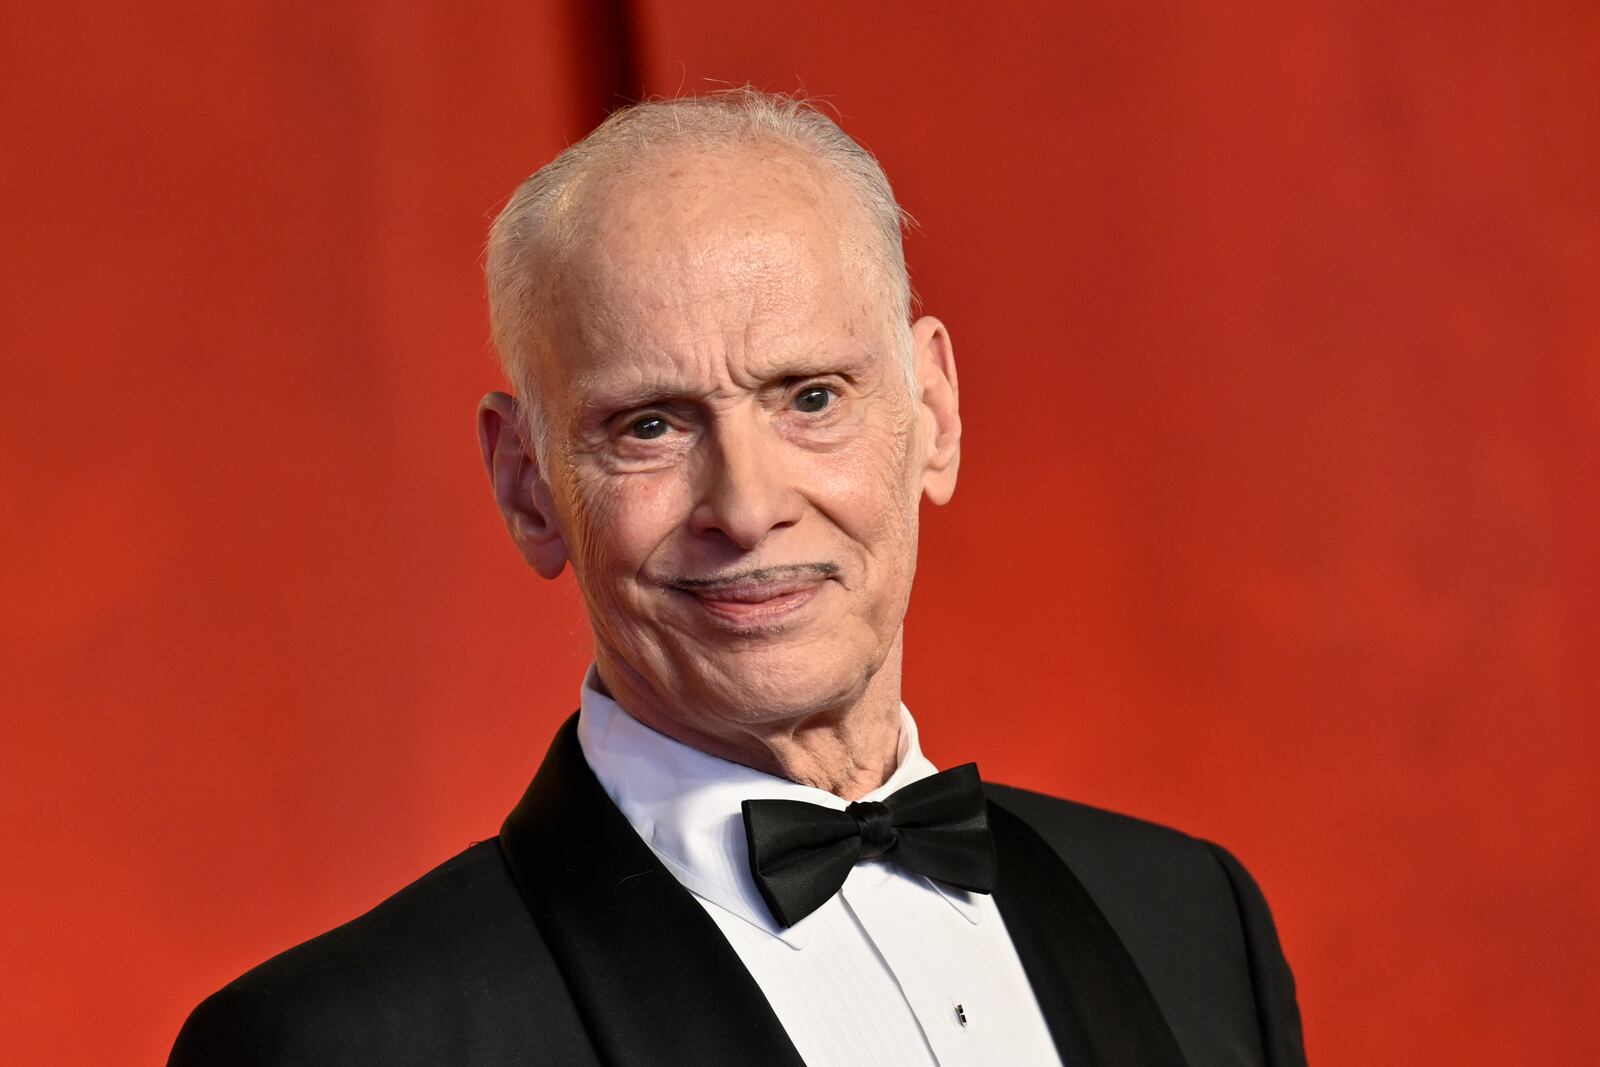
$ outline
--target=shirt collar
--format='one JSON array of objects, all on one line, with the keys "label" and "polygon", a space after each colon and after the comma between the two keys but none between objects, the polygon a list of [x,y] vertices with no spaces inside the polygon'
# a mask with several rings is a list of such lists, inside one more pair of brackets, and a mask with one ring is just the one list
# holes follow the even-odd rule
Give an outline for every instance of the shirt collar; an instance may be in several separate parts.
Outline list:
[{"label": "shirt collar", "polygon": [[[844,811],[848,802],[835,795],[707,754],[643,726],[600,689],[597,672],[591,665],[582,687],[578,734],[583,754],[604,790],[661,861],[686,888],[797,949],[804,946],[816,912],[787,929],[776,925],[750,874],[741,807],[745,799],[791,799]],[[861,799],[878,800],[937,771],[921,752],[915,722],[902,703],[897,768],[888,781]],[[982,910],[974,895],[908,874],[938,893],[974,925]]]}]

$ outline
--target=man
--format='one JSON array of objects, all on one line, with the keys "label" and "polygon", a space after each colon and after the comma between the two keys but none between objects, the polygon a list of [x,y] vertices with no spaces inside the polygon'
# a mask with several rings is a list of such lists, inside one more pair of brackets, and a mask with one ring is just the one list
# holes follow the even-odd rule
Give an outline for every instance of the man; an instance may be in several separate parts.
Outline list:
[{"label": "man", "polygon": [[495,392],[480,405],[480,435],[494,493],[519,551],[545,578],[573,566],[593,628],[595,655],[580,704],[498,838],[472,847],[359,919],[263,964],[200,1005],[178,1037],[173,1063],[1071,1064],[1303,1063],[1294,988],[1261,895],[1228,853],[1168,829],[979,781],[971,766],[935,774],[900,697],[903,626],[914,571],[920,500],[943,504],[955,489],[961,432],[952,339],[937,318],[911,320],[897,206],[878,164],[829,120],[801,102],[741,90],[623,110],[526,182],[495,223],[486,262],[495,339],[519,398]]}]

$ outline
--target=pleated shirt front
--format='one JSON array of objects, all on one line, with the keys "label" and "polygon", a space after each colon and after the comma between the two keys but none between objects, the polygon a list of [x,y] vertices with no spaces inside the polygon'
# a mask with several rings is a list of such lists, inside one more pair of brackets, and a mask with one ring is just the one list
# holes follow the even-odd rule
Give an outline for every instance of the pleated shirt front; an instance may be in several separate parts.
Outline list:
[{"label": "pleated shirt front", "polygon": [[[596,688],[592,668],[583,690],[578,734],[585,757],[608,795],[667,869],[693,894],[745,964],[806,1063],[812,1067],[927,1067],[1049,1065],[1060,1061],[1012,942],[992,897],[949,888],[881,861],[860,863],[839,894],[790,929],[774,922],[750,874],[741,808],[745,799],[793,799],[843,810],[848,802],[834,795],[708,755],[642,725]],[[875,801],[937,771],[920,750],[915,722],[903,705],[897,769],[885,784],[862,799]]]}]

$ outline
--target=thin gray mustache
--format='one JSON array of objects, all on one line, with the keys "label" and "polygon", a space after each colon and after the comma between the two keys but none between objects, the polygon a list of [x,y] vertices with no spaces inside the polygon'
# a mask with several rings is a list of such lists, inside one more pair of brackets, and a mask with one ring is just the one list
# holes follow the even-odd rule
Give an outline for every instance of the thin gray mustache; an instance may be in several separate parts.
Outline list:
[{"label": "thin gray mustache", "polygon": [[685,591],[705,590],[746,583],[764,584],[802,577],[831,578],[838,576],[840,569],[836,564],[824,562],[758,568],[726,575],[707,578],[682,578],[670,580],[664,584]]}]

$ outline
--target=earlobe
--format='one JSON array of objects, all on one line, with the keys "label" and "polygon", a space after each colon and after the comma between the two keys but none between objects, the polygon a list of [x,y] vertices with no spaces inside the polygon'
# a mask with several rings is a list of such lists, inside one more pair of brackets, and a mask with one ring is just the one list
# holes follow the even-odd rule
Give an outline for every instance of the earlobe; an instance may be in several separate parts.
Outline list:
[{"label": "earlobe", "polygon": [[494,496],[513,540],[529,565],[544,578],[554,578],[561,573],[568,559],[567,548],[555,517],[548,486],[543,479],[535,452],[524,439],[521,412],[516,398],[499,391],[486,395],[478,406],[478,439]]},{"label": "earlobe", "polygon": [[927,315],[912,326],[914,361],[917,373],[919,412],[924,438],[923,493],[932,504],[943,505],[950,500],[954,492],[959,464],[962,427],[959,412],[959,389],[952,342],[948,331],[940,320]]}]

